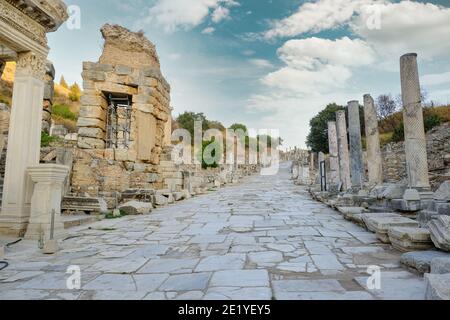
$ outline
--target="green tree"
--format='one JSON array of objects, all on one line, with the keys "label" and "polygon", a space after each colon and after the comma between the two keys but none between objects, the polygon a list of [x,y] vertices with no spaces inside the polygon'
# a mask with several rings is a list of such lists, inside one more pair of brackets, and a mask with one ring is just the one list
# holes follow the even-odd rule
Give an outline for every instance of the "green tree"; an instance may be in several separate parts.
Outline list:
[{"label": "green tree", "polygon": [[192,143],[193,143],[194,133],[194,122],[197,120],[201,120],[203,123],[203,127],[205,124],[206,118],[203,113],[199,113],[189,112],[187,111],[179,115],[176,120],[180,126],[182,128],[188,131],[191,135],[192,139]]},{"label": "green tree", "polygon": [[212,121],[207,119],[203,113],[198,113],[190,112],[186,111],[178,116],[176,120],[180,127],[188,131],[191,135],[192,139],[192,143],[194,143],[194,127],[195,121],[202,121],[202,135],[206,131],[210,129],[217,129],[223,133],[225,132],[225,128],[221,122],[217,121]]},{"label": "green tree", "polygon": [[79,101],[81,96],[81,90],[78,84],[76,83],[74,83],[70,88],[69,98],[70,100],[76,102],[74,101]]},{"label": "green tree", "polygon": [[328,139],[328,121],[336,121],[336,112],[340,110],[345,110],[344,107],[340,106],[335,103],[332,103],[327,105],[325,109],[323,110],[310,121],[310,132],[307,138],[307,146],[311,148],[313,152],[322,152],[327,153],[329,152]]},{"label": "green tree", "polygon": [[68,89],[69,89],[69,87],[64,77],[65,76],[61,76],[60,81],[60,85],[65,88]]}]

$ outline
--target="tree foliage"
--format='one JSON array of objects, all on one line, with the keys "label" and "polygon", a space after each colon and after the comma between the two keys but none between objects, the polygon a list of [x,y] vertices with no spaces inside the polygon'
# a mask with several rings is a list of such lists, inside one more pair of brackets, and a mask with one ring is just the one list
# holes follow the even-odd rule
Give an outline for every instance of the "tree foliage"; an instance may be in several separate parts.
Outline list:
[{"label": "tree foliage", "polygon": [[332,103],[327,105],[325,109],[319,112],[320,113],[310,120],[310,132],[307,138],[307,146],[310,147],[313,152],[322,152],[327,153],[329,152],[328,139],[328,121],[336,121],[336,112],[340,110],[344,110],[344,107],[340,106],[335,103]]},{"label": "tree foliage", "polygon": [[69,89],[69,87],[64,77],[65,76],[61,76],[60,81],[60,85],[65,88],[68,89]]},{"label": "tree foliage", "polygon": [[69,88],[70,90],[69,96],[68,96],[71,101],[76,102],[74,101],[79,101],[81,96],[81,90],[78,84],[76,83],[75,83]]}]

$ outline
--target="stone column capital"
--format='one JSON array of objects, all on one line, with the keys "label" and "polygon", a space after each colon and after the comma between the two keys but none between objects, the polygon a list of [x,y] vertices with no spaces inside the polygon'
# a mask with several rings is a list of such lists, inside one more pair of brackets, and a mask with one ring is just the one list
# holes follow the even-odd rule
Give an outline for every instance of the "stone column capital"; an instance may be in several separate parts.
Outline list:
[{"label": "stone column capital", "polygon": [[18,53],[16,72],[16,76],[31,76],[40,80],[43,80],[45,75],[46,69],[46,58],[44,55],[30,51],[22,53]]},{"label": "stone column capital", "polygon": [[33,182],[40,183],[48,183],[52,182],[63,183],[65,180],[69,172],[69,168],[67,166],[54,164],[40,164],[40,165],[28,167],[27,171],[31,178]]}]

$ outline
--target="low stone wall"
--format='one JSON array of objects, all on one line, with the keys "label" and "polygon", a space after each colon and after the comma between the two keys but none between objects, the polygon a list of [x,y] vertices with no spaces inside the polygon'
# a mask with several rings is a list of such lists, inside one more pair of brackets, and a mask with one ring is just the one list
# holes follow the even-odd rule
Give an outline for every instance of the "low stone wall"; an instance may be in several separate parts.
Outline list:
[{"label": "low stone wall", "polygon": [[[435,128],[426,134],[429,171],[433,190],[436,190],[443,181],[450,180],[450,123],[445,123],[440,126]],[[403,141],[398,143],[391,143],[387,145],[382,149],[383,163],[383,171],[384,181],[389,182],[394,182],[407,179],[407,174],[404,143]]]}]

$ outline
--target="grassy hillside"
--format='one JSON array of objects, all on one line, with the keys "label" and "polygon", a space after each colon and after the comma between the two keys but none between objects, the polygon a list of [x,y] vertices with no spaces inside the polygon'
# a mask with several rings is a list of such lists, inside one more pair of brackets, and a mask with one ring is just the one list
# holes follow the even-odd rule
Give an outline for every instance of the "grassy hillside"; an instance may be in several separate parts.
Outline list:
[{"label": "grassy hillside", "polygon": [[[69,98],[70,90],[56,83],[55,82],[54,87],[55,92],[52,118],[55,124],[63,124],[72,132],[76,132],[76,122],[78,117],[80,105],[79,101],[71,101]],[[4,103],[11,105],[12,90],[16,66],[14,62],[7,62],[4,72],[0,81],[0,103]]]},{"label": "grassy hillside", "polygon": [[[403,123],[403,114],[401,111],[395,113],[387,118],[380,121],[379,126],[380,132],[380,136],[381,144],[384,145],[391,142],[397,142],[403,140],[403,134],[404,130]],[[425,130],[428,131],[434,127],[439,125],[443,123],[450,122],[450,106],[440,106],[438,107],[428,107],[424,108],[424,114]]]}]

